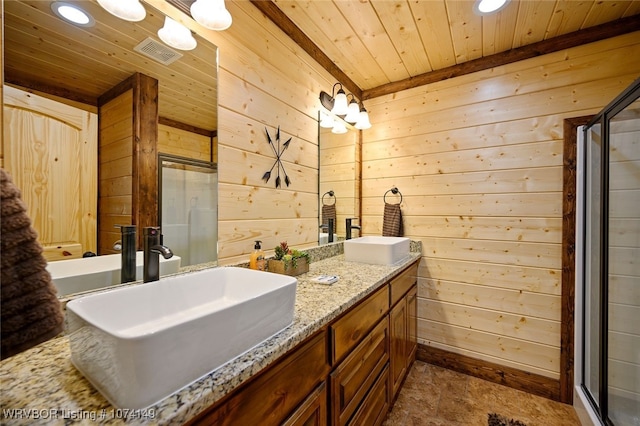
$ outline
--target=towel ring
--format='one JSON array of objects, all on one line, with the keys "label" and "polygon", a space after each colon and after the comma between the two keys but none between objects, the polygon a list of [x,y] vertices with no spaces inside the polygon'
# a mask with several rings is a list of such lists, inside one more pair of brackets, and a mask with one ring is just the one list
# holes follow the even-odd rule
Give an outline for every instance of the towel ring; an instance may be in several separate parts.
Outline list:
[{"label": "towel ring", "polygon": [[326,206],[330,204],[326,204],[324,199],[327,195],[330,197],[334,197],[334,203],[330,205],[335,205],[336,201],[333,190],[331,190],[322,195],[322,204]]},{"label": "towel ring", "polygon": [[386,197],[389,192],[390,192],[395,195],[398,194],[400,195],[400,202],[397,204],[401,204],[403,199],[403,197],[401,193],[397,188],[398,187],[394,187],[387,191],[386,191],[383,197],[384,202],[386,203]]}]

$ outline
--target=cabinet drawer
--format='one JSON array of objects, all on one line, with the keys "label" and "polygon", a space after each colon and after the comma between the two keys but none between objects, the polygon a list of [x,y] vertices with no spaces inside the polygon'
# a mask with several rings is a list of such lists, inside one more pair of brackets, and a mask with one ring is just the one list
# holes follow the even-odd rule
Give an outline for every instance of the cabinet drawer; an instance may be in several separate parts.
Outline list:
[{"label": "cabinet drawer", "polygon": [[322,382],[303,403],[281,426],[327,426],[327,395],[325,382]]},{"label": "cabinet drawer", "polygon": [[385,285],[370,296],[362,303],[349,311],[346,315],[342,317],[330,326],[331,340],[331,361],[333,365],[342,358],[354,347],[358,344],[383,316],[387,312],[389,305],[388,286]]},{"label": "cabinet drawer", "polygon": [[380,373],[385,367],[389,358],[388,350],[389,344],[389,337],[388,318],[385,316],[374,329],[351,353],[338,367],[331,375],[330,380],[331,385],[332,415],[334,425],[345,425],[367,393]]},{"label": "cabinet drawer", "polygon": [[390,306],[395,305],[417,280],[417,264],[412,264],[409,268],[405,269],[402,273],[391,281],[390,286]]},{"label": "cabinet drawer", "polygon": [[387,415],[390,406],[388,386],[388,368],[385,368],[382,373],[378,378],[365,400],[349,423],[349,425],[357,426],[361,425],[372,426],[378,426],[383,423]]},{"label": "cabinet drawer", "polygon": [[246,387],[234,394],[222,404],[202,414],[192,422],[192,424],[215,425],[276,425],[281,423],[325,378],[329,371],[326,350],[326,331],[322,330],[299,348],[252,381]]}]

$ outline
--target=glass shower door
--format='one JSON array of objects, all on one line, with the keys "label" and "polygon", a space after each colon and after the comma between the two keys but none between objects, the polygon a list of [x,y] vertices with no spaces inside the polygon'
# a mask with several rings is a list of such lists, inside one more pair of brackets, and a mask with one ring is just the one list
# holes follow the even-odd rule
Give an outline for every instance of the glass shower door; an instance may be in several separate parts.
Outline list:
[{"label": "glass shower door", "polygon": [[211,163],[171,156],[162,154],[160,158],[161,171],[160,176],[160,221],[163,237],[163,244],[171,248],[174,253],[181,257],[181,266],[198,264],[217,261],[217,225],[218,221],[217,212],[217,168],[215,163]]},{"label": "glass shower door", "polygon": [[608,158],[609,169],[608,214],[608,306],[607,331],[608,339],[607,376],[608,416],[615,425],[640,425],[640,101],[635,101],[611,118],[609,122],[609,141]]},{"label": "glass shower door", "polygon": [[640,100],[640,80],[638,80],[599,114],[585,130],[585,172],[584,274],[583,293],[584,297],[582,385],[603,424],[619,426],[640,426]]}]

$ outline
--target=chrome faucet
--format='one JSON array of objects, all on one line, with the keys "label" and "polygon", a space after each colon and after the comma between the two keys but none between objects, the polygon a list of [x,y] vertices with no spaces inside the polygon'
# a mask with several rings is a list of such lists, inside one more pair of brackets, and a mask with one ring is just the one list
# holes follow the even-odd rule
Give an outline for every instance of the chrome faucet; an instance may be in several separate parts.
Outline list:
[{"label": "chrome faucet", "polygon": [[352,238],[352,230],[354,229],[358,229],[356,230],[361,231],[361,226],[356,225],[352,225],[352,220],[357,220],[357,218],[347,218],[346,221],[346,239],[348,240]]},{"label": "chrome faucet", "polygon": [[[115,225],[115,227],[121,229],[121,239],[119,244],[121,253],[121,283],[131,282],[136,280],[136,225]],[[114,249],[117,249],[114,243]]]},{"label": "chrome faucet", "polygon": [[159,227],[145,227],[143,231],[144,241],[144,271],[143,282],[158,281],[159,279],[159,255],[162,255],[166,259],[173,257],[173,252],[167,247],[161,244],[161,236]]}]

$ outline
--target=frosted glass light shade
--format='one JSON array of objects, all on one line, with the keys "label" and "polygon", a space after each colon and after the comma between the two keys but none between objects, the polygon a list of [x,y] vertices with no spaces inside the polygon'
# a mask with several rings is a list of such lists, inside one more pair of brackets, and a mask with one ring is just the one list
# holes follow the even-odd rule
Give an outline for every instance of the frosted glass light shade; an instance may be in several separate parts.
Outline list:
[{"label": "frosted glass light shade", "polygon": [[168,17],[165,17],[165,25],[158,31],[158,35],[163,42],[170,46],[180,50],[193,50],[198,44],[188,28],[172,19]]},{"label": "frosted glass light shade", "polygon": [[334,120],[332,116],[326,113],[322,112],[321,114],[320,127],[325,128],[333,128],[334,126]]},{"label": "frosted glass light shade", "polygon": [[220,31],[228,29],[232,23],[232,17],[225,6],[224,0],[197,0],[191,5],[190,9],[192,17],[200,24],[209,29]]},{"label": "frosted glass light shade", "polygon": [[334,115],[338,115],[342,116],[348,114],[349,111],[347,102],[347,98],[345,92],[340,88],[337,94],[334,99],[334,105],[331,111]]},{"label": "frosted glass light shade", "polygon": [[113,15],[124,20],[135,22],[143,20],[146,16],[146,10],[139,0],[97,0],[101,7]]},{"label": "frosted glass light shade", "polygon": [[368,112],[364,108],[359,112],[359,116],[355,126],[356,129],[363,130],[371,128],[372,126],[369,119]]},{"label": "frosted glass light shade", "polygon": [[345,115],[344,120],[350,123],[354,123],[358,121],[360,114],[360,108],[358,104],[354,99],[349,103],[348,108],[348,112],[346,116]]},{"label": "frosted glass light shade", "polygon": [[334,125],[332,129],[332,133],[337,134],[342,134],[347,133],[347,130],[345,124],[340,120],[334,120]]}]

